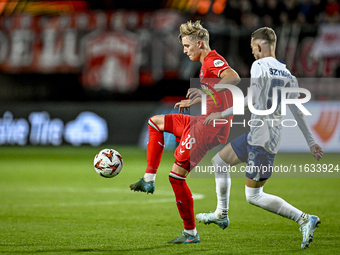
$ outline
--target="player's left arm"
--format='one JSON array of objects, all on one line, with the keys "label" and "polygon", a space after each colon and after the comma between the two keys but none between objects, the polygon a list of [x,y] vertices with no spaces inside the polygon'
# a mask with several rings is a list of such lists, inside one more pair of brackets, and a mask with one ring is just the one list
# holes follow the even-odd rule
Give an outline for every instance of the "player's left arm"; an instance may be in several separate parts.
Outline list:
[{"label": "player's left arm", "polygon": [[[209,125],[213,120],[218,119],[223,119],[233,115],[233,107],[230,107],[225,110],[221,112],[218,112],[212,113],[205,119],[204,123],[205,125]],[[251,89],[252,87],[252,104],[255,105],[258,101],[260,96],[261,90],[262,89],[255,85],[257,84],[252,84]],[[245,110],[248,109],[248,94],[244,99],[244,108]]]},{"label": "player's left arm", "polygon": [[[252,99],[252,103],[254,106],[258,102],[261,92],[263,88],[259,82],[259,78],[262,76],[263,72],[261,65],[258,61],[255,61],[252,65],[250,72],[251,72],[251,77]],[[209,125],[213,120],[218,119],[223,119],[233,115],[233,107],[231,107],[221,112],[213,113],[206,118],[204,122],[205,125]],[[233,69],[230,68],[223,71],[227,71],[226,76],[228,73],[228,81],[230,81],[230,78],[234,78],[237,83],[241,81],[236,78],[238,75]],[[247,95],[244,99],[244,108],[248,110],[248,97]],[[224,82],[222,78],[222,80],[220,83]],[[234,74],[232,73],[235,72]]]},{"label": "player's left arm", "polygon": [[[241,80],[241,79],[236,71],[231,68],[227,68],[222,71],[219,76],[221,79],[217,84],[237,85]],[[201,97],[201,95],[205,93],[201,90],[196,88],[193,88],[188,91],[187,97],[193,100],[199,97]],[[227,90],[227,88],[214,88],[214,90],[218,93]],[[209,90],[213,95],[216,92]]]},{"label": "player's left arm", "polygon": [[295,104],[290,106],[290,104],[288,105],[298,124],[298,125],[304,136],[310,149],[312,155],[318,160],[322,159],[323,153],[323,149],[316,143],[313,135],[307,123],[303,114],[300,110]]},{"label": "player's left arm", "polygon": [[[221,80],[216,84],[219,84],[236,85],[241,81],[241,79],[236,71],[231,68],[226,68],[228,69],[223,70],[220,75]],[[214,88],[218,93],[223,91],[227,90],[227,88]]]},{"label": "player's left arm", "polygon": [[188,99],[182,100],[181,101],[176,103],[174,107],[174,109],[177,109],[178,107],[179,113],[184,113],[185,111],[189,111],[189,108],[193,105],[201,102],[201,98],[200,97],[193,100]]}]

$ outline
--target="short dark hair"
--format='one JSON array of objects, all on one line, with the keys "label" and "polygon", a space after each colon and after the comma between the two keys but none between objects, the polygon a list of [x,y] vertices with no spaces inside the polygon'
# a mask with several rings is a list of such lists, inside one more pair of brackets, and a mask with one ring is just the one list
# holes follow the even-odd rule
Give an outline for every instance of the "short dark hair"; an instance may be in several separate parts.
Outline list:
[{"label": "short dark hair", "polygon": [[266,27],[262,27],[253,32],[251,36],[253,39],[254,40],[258,39],[267,41],[269,44],[275,46],[276,44],[277,38],[275,32],[272,28]]}]

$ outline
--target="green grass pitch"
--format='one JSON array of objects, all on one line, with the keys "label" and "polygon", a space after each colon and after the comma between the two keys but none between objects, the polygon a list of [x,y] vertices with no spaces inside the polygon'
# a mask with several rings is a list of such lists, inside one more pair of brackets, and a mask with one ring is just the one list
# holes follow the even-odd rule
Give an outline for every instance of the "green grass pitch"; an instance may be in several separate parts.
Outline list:
[{"label": "green grass pitch", "polygon": [[[205,225],[197,222],[197,228],[201,238],[201,244],[169,245],[168,241],[178,236],[183,229],[182,221],[178,213],[168,175],[174,160],[172,151],[165,151],[156,180],[156,190],[154,195],[129,191],[129,185],[144,175],[146,151],[135,147],[111,146],[122,154],[124,161],[123,171],[114,179],[106,179],[96,174],[93,168],[93,157],[102,148],[86,147],[7,147],[0,147],[0,254],[191,254],[340,254],[340,178],[271,178],[265,186],[265,192],[278,195],[293,205],[306,212],[318,215],[323,223],[315,232],[314,241],[308,250],[300,250],[301,236],[297,223],[248,204],[245,199],[244,190],[245,178],[234,178],[232,182],[230,208],[230,226],[224,230],[215,225]],[[199,178],[189,177],[187,181],[195,197],[195,213],[213,211],[216,206],[215,186],[214,178]],[[296,164],[315,163],[309,154],[277,154],[275,165],[292,163]],[[325,153],[322,163],[340,164],[339,155]]]}]

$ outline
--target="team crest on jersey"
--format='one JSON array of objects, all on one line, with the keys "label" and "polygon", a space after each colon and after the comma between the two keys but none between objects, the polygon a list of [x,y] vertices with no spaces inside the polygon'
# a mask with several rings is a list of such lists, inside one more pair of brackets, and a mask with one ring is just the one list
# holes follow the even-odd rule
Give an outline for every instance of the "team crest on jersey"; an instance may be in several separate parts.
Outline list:
[{"label": "team crest on jersey", "polygon": [[249,160],[254,160],[255,158],[255,154],[253,152],[249,152],[248,157]]},{"label": "team crest on jersey", "polygon": [[224,62],[222,60],[218,59],[217,59],[215,60],[214,61],[214,66],[216,67],[220,67],[224,65]]}]

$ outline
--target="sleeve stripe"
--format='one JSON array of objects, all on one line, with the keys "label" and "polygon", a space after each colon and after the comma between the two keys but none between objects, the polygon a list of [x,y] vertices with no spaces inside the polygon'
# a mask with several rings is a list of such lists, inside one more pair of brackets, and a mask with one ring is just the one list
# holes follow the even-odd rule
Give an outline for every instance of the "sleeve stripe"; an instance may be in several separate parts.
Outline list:
[{"label": "sleeve stripe", "polygon": [[227,66],[223,68],[218,71],[218,77],[220,77],[220,73],[226,69],[232,68],[229,66],[230,65]]}]

